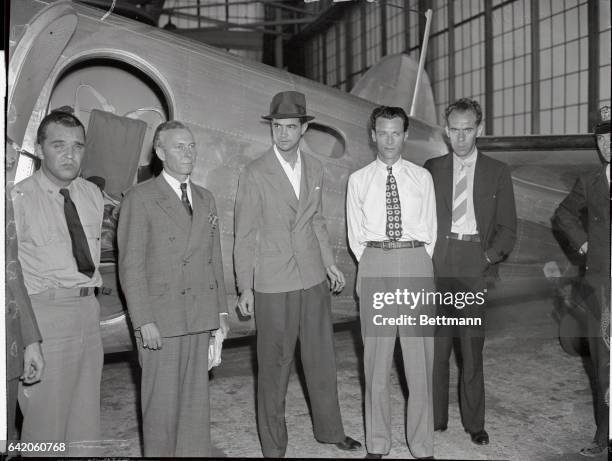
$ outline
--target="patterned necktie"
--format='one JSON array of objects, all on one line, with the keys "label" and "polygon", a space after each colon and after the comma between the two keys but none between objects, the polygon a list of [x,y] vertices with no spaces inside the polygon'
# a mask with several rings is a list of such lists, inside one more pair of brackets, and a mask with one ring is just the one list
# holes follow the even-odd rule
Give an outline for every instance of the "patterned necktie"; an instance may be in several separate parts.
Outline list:
[{"label": "patterned necktie", "polygon": [[180,184],[181,192],[181,201],[183,205],[187,211],[188,215],[191,217],[193,212],[192,209],[187,193],[187,183],[182,183]]},{"label": "patterned necktie", "polygon": [[396,181],[392,173],[392,167],[387,165],[388,174],[386,184],[386,211],[387,215],[386,230],[386,234],[390,240],[398,240],[402,237],[401,214],[401,208],[398,190]]},{"label": "patterned necktie", "polygon": [[461,165],[455,188],[452,216],[453,224],[460,226],[466,221],[468,193],[467,192],[467,166]]},{"label": "patterned necktie", "polygon": [[95,270],[95,266],[93,262],[85,233],[75,205],[71,199],[68,189],[62,188],[59,192],[64,198],[64,212],[72,244],[72,252],[77,264],[78,271],[89,277],[93,276]]}]

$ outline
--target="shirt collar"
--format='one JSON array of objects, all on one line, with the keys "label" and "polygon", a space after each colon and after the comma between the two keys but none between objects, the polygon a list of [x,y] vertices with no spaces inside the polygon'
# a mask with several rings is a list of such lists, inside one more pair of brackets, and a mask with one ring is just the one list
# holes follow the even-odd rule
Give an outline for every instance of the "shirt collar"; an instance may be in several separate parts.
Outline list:
[{"label": "shirt collar", "polygon": [[[403,159],[400,157],[394,164],[390,165],[392,168],[392,172],[400,171],[405,165]],[[376,167],[383,170],[387,172],[388,165],[384,162],[377,156],[376,160],[375,161]]]},{"label": "shirt collar", "polygon": [[[162,169],[162,174],[164,178],[172,188],[176,190],[180,190],[180,188],[181,182],[179,181],[168,173],[167,173],[165,169]],[[190,176],[187,176],[186,180],[184,182],[188,184],[190,183]]]},{"label": "shirt collar", "polygon": [[[276,156],[281,163],[282,164],[289,166],[291,169],[291,164],[285,160],[278,150],[276,145],[273,145],[273,149],[276,155]],[[297,153],[297,158],[295,166],[296,168],[301,166],[301,155],[299,147],[298,146]]]},{"label": "shirt collar", "polygon": [[469,156],[465,157],[460,157],[453,152],[453,158],[455,162],[459,165],[463,166],[464,167],[470,167],[474,165],[476,161],[478,152],[477,148],[474,149],[474,150]]},{"label": "shirt collar", "polygon": [[64,187],[62,187],[51,181],[43,171],[41,167],[35,174],[37,174],[39,183],[42,188],[50,193],[55,194],[59,194],[60,189],[68,189],[70,190],[74,180],[70,182],[70,184]]}]

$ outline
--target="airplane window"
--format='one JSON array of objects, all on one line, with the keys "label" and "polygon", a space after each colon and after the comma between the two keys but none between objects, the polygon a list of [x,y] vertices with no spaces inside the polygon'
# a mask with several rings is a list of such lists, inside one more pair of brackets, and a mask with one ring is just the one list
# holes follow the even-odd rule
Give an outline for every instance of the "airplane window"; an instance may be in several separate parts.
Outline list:
[{"label": "airplane window", "polygon": [[316,154],[333,158],[340,158],[345,154],[346,144],[344,137],[335,129],[329,126],[311,122],[308,129],[304,135],[303,141],[308,150]]}]

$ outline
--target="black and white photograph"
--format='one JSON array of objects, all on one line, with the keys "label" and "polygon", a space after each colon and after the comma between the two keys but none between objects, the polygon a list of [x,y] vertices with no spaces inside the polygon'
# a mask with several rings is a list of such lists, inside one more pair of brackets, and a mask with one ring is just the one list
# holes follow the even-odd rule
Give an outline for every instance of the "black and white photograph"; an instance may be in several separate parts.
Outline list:
[{"label": "black and white photograph", "polygon": [[4,274],[0,382],[0,454],[9,458],[273,458],[493,460],[540,461],[607,460],[610,454],[610,261],[611,5],[607,0],[8,0],[3,2],[4,58],[2,66],[4,150]]}]

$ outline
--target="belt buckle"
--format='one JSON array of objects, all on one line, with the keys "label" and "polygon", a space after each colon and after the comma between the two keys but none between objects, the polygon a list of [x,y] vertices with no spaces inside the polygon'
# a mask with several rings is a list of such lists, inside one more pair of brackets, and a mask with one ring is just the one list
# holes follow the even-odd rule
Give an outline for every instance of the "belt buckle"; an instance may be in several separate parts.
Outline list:
[{"label": "belt buckle", "polygon": [[389,240],[387,241],[382,241],[382,248],[384,251],[388,251],[392,249],[390,245],[391,245],[392,242]]},{"label": "belt buckle", "polygon": [[94,289],[90,287],[81,287],[80,290],[80,297],[85,297],[90,295],[91,293],[91,291],[89,291]]}]

